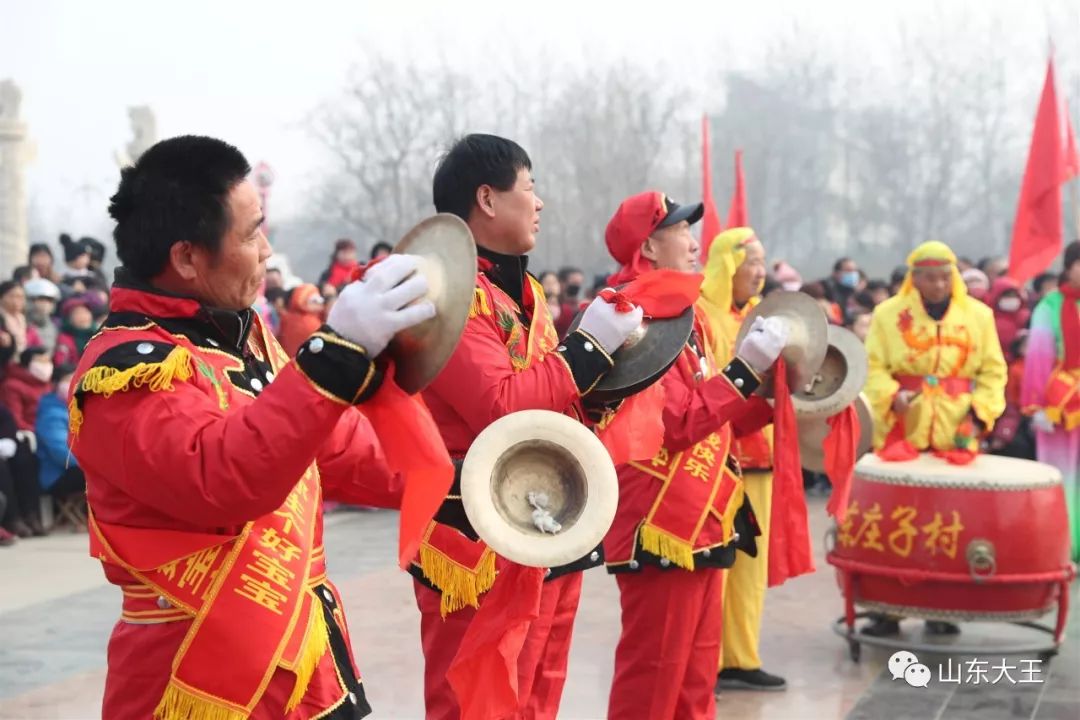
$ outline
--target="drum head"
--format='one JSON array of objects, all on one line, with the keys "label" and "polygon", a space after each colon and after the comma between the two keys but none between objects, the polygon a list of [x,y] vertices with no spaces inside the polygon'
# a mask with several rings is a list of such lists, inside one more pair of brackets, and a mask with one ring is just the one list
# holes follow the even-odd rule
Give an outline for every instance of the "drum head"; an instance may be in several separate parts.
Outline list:
[{"label": "drum head", "polygon": [[[828,417],[797,417],[798,437],[802,467],[812,471],[821,473],[825,472],[824,459],[824,442],[829,432]],[[856,450],[856,462],[872,449],[873,429],[873,421],[869,404],[865,396],[860,393],[854,401],[860,428],[860,434]]]},{"label": "drum head", "polygon": [[[502,556],[520,564],[537,567],[555,567],[573,562],[590,553],[601,541],[613,522],[618,502],[618,481],[610,456],[598,438],[581,423],[552,411],[528,410],[504,416],[486,428],[471,445],[461,470],[461,497],[467,517],[480,538]],[[536,507],[530,500],[530,493],[544,493],[546,510],[561,527],[555,534],[536,528],[533,515]]]},{"label": "drum head", "polygon": [[904,462],[887,462],[874,455],[868,455],[857,463],[855,474],[862,479],[881,483],[978,490],[1011,491],[1034,489],[1062,484],[1061,472],[1049,465],[1032,461],[1000,456],[980,455],[970,465],[954,465],[930,454],[923,454],[913,460]]},{"label": "drum head", "polygon": [[[602,402],[608,402],[623,399],[643,390],[662,378],[678,358],[690,336],[693,326],[693,307],[689,307],[678,317],[667,319],[645,319],[620,348],[613,353],[614,366],[589,393],[590,398]],[[583,314],[582,309],[571,323],[569,332],[576,330]]]},{"label": "drum head", "polygon": [[454,351],[463,331],[474,296],[477,266],[477,256],[473,237],[467,225],[459,217],[449,214],[438,214],[422,221],[408,232],[395,248],[394,253],[415,255],[420,258],[420,272],[427,278],[429,286],[427,297],[436,307],[436,317],[398,333],[390,343],[388,350],[395,362],[395,379],[398,385],[409,394],[416,393],[428,385],[439,373]]}]

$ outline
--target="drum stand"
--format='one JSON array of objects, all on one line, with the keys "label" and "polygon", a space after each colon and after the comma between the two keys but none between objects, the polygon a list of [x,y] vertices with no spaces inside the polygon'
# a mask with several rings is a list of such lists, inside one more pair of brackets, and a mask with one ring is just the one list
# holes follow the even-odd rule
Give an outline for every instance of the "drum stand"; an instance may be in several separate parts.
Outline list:
[{"label": "drum stand", "polygon": [[[855,629],[855,621],[888,610],[856,612],[854,587],[859,575],[876,575],[913,582],[929,580],[959,581],[956,575],[896,568],[884,568],[837,557],[830,551],[826,560],[836,567],[841,577],[846,613],[834,622],[833,631],[848,641],[850,658],[856,663],[860,660],[862,644],[896,650],[955,655],[989,655],[1036,654],[1041,662],[1047,662],[1057,653],[1063,638],[1069,607],[1069,586],[1076,573],[1076,566],[1071,564],[1060,572],[1014,576],[1001,575],[987,576],[974,576],[967,582],[994,584],[1041,581],[1059,583],[1058,607],[1055,627],[1028,621],[987,618],[1051,636],[1041,641],[995,645],[975,645],[959,643],[921,643],[896,638],[869,636]],[[933,610],[923,611],[913,608],[903,610],[904,617],[927,619],[946,619],[953,620],[978,619],[979,612],[957,613],[955,618],[948,617],[949,613],[936,614]]]}]

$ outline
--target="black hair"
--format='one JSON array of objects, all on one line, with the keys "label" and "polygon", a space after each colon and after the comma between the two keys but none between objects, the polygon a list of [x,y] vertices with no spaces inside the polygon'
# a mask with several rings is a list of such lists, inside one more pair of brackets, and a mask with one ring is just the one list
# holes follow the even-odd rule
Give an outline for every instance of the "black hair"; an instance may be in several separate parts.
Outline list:
[{"label": "black hair", "polygon": [[272,305],[278,298],[287,301],[288,291],[283,288],[271,288],[266,290],[265,297],[268,303]]},{"label": "black hair", "polygon": [[9,293],[9,292],[17,287],[21,287],[21,284],[15,280],[10,280],[6,281],[0,282],[0,299]]},{"label": "black hair", "polygon": [[854,302],[861,308],[871,310],[875,307],[875,304],[872,295],[867,290],[863,290],[856,293],[853,297]]},{"label": "black hair", "polygon": [[65,363],[54,366],[51,380],[54,385],[59,382],[63,377],[74,374],[76,370],[76,365],[69,363]]},{"label": "black hair", "polygon": [[545,270],[540,273],[536,278],[542,283],[547,276],[554,276],[559,281],[558,275],[555,271],[549,270]]},{"label": "black hair", "polygon": [[218,139],[199,136],[180,136],[159,142],[146,151],[133,166],[122,169],[120,184],[110,202],[109,213],[117,224],[113,234],[119,258],[127,270],[138,279],[149,280],[162,272],[167,266],[171,248],[176,242],[187,241],[216,254],[229,227],[228,193],[251,172],[251,167],[237,148]]},{"label": "black hair", "polygon": [[531,160],[525,150],[513,141],[493,135],[483,134],[470,134],[458,139],[438,163],[433,180],[433,200],[436,211],[451,213],[468,222],[475,201],[477,189],[483,185],[489,185],[500,191],[506,191],[512,188],[521,169],[532,170]]},{"label": "black hair", "polygon": [[12,277],[14,281],[21,283],[33,278],[34,270],[30,265],[23,265],[14,268]]},{"label": "black hair", "polygon": [[833,267],[833,272],[839,272],[843,269],[843,264],[853,260],[849,257],[840,257],[834,264]]},{"label": "black hair", "polygon": [[881,279],[871,279],[866,283],[865,291],[869,293],[879,290],[889,291],[889,284],[885,281]]},{"label": "black hair", "polygon": [[48,351],[45,347],[39,346],[31,346],[23,350],[19,355],[18,361],[21,366],[25,368],[29,366],[34,358],[41,355],[48,356]]},{"label": "black hair", "polygon": [[379,252],[384,251],[390,254],[393,250],[393,247],[389,244],[385,242],[377,242],[372,247],[369,254],[369,259],[374,259]]},{"label": "black hair", "polygon": [[1051,281],[1056,283],[1058,279],[1058,275],[1056,273],[1044,272],[1035,277],[1032,282],[1032,289],[1037,292],[1041,291],[1042,286]]},{"label": "black hair", "polygon": [[27,257],[29,261],[36,254],[43,252],[49,256],[50,260],[54,260],[53,252],[47,244],[43,243],[35,243],[30,246]]},{"label": "black hair", "polygon": [[768,275],[767,275],[764,281],[761,292],[761,296],[764,297],[775,291],[782,289],[782,284],[773,277]]},{"label": "black hair", "polygon": [[1065,249],[1064,256],[1063,268],[1066,272],[1075,263],[1080,261],[1080,240],[1073,240]]},{"label": "black hair", "polygon": [[558,270],[557,275],[559,282],[565,284],[571,274],[579,273],[584,276],[584,272],[579,268],[572,266],[563,266]]}]

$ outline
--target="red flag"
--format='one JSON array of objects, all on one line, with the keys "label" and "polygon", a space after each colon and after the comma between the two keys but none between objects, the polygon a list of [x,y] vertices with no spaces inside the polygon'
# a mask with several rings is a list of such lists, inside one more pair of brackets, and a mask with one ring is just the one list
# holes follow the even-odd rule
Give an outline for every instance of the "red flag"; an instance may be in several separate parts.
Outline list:
[{"label": "red flag", "polygon": [[740,227],[745,227],[749,225],[749,220],[746,196],[744,174],[742,162],[742,151],[737,149],[735,157],[735,187],[730,206],[727,221],[727,228]]},{"label": "red flag", "polygon": [[1065,128],[1066,137],[1063,160],[1063,170],[1062,183],[1065,183],[1076,177],[1080,176],[1080,149],[1078,149],[1076,138],[1071,123],[1067,103],[1063,103],[1063,121]]},{"label": "red flag", "polygon": [[707,261],[709,249],[713,239],[723,230],[713,197],[711,173],[711,164],[708,115],[704,114],[702,120],[702,152],[703,174],[703,188],[702,192],[704,208],[701,231],[701,256],[703,262]]},{"label": "red flag", "polygon": [[1064,157],[1059,108],[1055,88],[1053,59],[1048,61],[1046,77],[1037,113],[1014,226],[1009,261],[1009,276],[1022,283],[1048,268],[1062,248],[1063,221],[1060,187],[1066,172],[1063,166]]},{"label": "red flag", "polygon": [[797,429],[791,397],[787,382],[785,360],[781,357],[776,361],[774,373],[775,392],[774,427],[775,431],[773,497],[769,534],[768,587],[780,585],[788,579],[814,571],[808,523],[808,513],[802,486],[801,460],[797,438]]}]

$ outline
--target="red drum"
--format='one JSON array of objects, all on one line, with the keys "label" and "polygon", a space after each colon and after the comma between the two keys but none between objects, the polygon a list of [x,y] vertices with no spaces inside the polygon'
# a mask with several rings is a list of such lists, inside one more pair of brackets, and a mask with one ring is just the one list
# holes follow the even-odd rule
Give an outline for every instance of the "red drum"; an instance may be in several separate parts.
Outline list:
[{"label": "red drum", "polygon": [[1059,635],[1064,623],[1069,581],[1076,572],[1070,561],[1070,544],[1061,475],[1055,468],[1037,462],[983,455],[967,466],[957,466],[927,454],[909,462],[889,463],[869,454],[856,465],[846,520],[835,528],[835,542],[826,559],[838,569],[838,579],[847,600],[849,623],[853,616],[852,604],[896,615],[947,620],[1025,620],[1037,618],[1059,603]]}]

